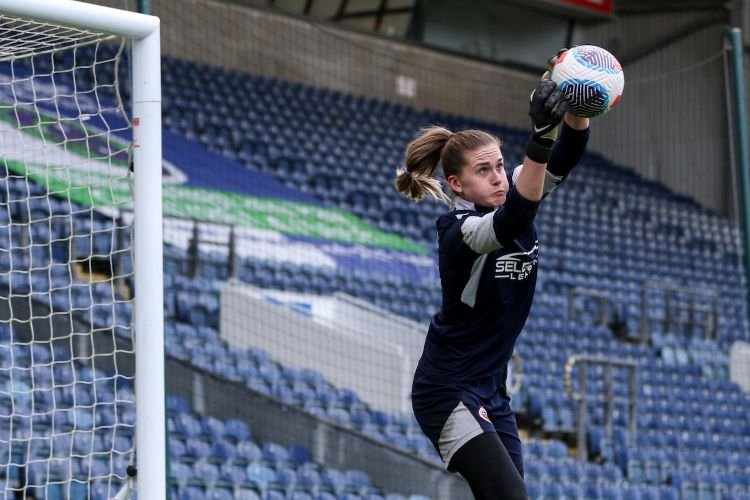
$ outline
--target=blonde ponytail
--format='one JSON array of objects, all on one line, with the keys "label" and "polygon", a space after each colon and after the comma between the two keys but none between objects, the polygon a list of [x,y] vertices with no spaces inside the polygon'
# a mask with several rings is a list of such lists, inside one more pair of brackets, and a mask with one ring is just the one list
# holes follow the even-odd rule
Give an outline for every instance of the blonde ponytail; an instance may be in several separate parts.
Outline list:
[{"label": "blonde ponytail", "polygon": [[405,165],[398,170],[395,182],[396,189],[401,193],[416,202],[422,200],[425,196],[430,195],[437,199],[450,204],[450,199],[443,191],[441,183],[438,179],[432,177],[440,161],[443,149],[453,134],[450,130],[436,125],[422,130],[419,136],[414,139],[407,147]]}]

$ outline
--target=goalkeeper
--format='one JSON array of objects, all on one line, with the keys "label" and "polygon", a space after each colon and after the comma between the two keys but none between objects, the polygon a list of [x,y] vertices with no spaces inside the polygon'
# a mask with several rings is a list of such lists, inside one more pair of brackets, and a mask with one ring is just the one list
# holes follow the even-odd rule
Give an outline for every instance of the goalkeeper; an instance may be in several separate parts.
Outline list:
[{"label": "goalkeeper", "polygon": [[[507,499],[526,498],[521,442],[506,387],[507,366],[517,339],[528,317],[536,285],[538,241],[533,221],[541,200],[565,179],[584,153],[589,135],[589,120],[567,113],[567,104],[555,83],[545,77],[531,93],[529,112],[532,126],[524,160],[508,180],[498,138],[477,129],[454,132],[435,126],[426,129],[407,146],[405,166],[397,175],[396,186],[399,191],[417,202],[428,194],[451,204],[453,210],[437,219],[438,255],[442,292],[442,307],[432,320],[413,382],[412,403],[417,421],[451,471],[460,473],[468,482],[476,499]],[[440,181],[432,177],[440,161],[452,197],[444,195]]]}]

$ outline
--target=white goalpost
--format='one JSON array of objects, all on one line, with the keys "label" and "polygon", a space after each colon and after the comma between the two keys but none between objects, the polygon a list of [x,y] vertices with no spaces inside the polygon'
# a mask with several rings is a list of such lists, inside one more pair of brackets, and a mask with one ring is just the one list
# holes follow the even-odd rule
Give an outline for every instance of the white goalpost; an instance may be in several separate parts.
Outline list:
[{"label": "white goalpost", "polygon": [[[61,498],[112,498],[131,482],[127,466],[137,467],[136,483],[139,498],[155,499],[167,497],[162,240],[160,30],[156,17],[69,0],[0,0],[0,271],[0,488],[12,497]],[[128,65],[130,86],[123,85]]]}]

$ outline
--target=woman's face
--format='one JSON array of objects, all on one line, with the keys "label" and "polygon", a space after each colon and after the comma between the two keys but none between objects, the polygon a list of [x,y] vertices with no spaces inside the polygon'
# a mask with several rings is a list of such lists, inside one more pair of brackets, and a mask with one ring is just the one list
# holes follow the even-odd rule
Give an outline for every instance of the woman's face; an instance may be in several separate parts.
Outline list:
[{"label": "woman's face", "polygon": [[492,144],[468,151],[464,155],[466,163],[459,174],[449,176],[447,180],[452,190],[464,199],[478,205],[497,208],[504,204],[509,188],[509,183],[504,167],[504,160],[499,148],[496,144]]}]

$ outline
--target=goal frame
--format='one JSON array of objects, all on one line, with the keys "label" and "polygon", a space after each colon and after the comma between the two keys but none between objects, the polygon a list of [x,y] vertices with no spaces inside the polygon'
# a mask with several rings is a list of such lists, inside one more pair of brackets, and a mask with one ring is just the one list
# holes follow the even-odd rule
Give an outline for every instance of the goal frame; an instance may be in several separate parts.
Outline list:
[{"label": "goal frame", "polygon": [[162,161],[160,21],[158,17],[71,0],[0,0],[0,14],[36,21],[116,35],[132,42],[132,60],[133,188],[134,222],[133,266],[136,293],[134,297],[135,364],[136,370],[135,384],[137,472],[136,485],[141,498],[167,498],[166,420],[163,291],[163,249],[161,165]]}]

